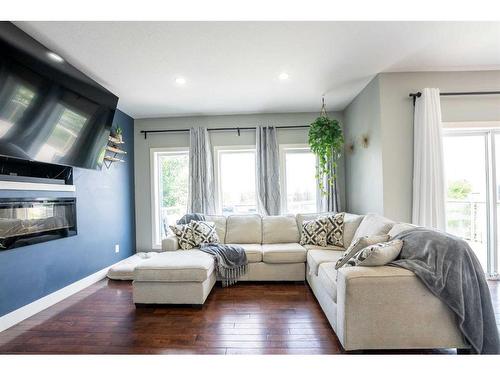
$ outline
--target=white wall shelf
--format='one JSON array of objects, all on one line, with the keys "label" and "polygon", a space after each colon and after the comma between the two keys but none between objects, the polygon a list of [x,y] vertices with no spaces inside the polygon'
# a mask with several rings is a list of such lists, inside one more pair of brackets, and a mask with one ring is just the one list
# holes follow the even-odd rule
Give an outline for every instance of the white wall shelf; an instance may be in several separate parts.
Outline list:
[{"label": "white wall shelf", "polygon": [[58,191],[75,192],[76,190],[75,185],[54,184],[40,183],[25,182],[11,181],[0,181],[0,190],[17,190],[40,191]]}]

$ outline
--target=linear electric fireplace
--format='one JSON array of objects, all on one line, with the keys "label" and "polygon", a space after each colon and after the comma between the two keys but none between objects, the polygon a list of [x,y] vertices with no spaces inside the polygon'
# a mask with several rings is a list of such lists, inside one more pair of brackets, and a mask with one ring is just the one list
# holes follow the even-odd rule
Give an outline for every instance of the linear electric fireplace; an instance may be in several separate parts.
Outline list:
[{"label": "linear electric fireplace", "polygon": [[4,198],[0,200],[0,250],[4,250],[53,240],[76,235],[77,231],[76,208],[76,198],[31,198],[27,199],[9,198]]}]

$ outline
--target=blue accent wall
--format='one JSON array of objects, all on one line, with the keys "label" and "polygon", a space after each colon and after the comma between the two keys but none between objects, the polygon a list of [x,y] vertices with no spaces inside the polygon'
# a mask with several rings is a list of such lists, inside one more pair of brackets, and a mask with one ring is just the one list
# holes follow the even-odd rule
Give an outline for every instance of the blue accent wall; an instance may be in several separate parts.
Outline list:
[{"label": "blue accent wall", "polygon": [[[128,152],[125,163],[115,163],[107,170],[105,166],[101,171],[74,168],[74,182],[77,192],[10,191],[0,190],[0,198],[11,197],[77,197],[77,213],[78,235],[71,237],[0,252],[0,316],[4,315],[94,273],[135,253],[134,162],[133,147],[134,143],[133,118],[117,110],[113,123],[122,127],[125,144],[123,148]],[[120,253],[114,251],[115,243],[120,245]]]}]

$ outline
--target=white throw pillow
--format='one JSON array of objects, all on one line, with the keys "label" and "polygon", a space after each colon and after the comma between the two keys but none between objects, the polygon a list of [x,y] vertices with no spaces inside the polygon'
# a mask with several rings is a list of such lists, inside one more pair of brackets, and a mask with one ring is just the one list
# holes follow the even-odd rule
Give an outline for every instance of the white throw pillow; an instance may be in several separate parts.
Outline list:
[{"label": "white throw pillow", "polygon": [[344,225],[343,240],[344,244],[343,246],[346,250],[353,241],[354,235],[356,231],[364,217],[365,216],[345,213],[344,218]]},{"label": "white throw pillow", "polygon": [[405,231],[417,228],[419,226],[413,225],[415,224],[403,223],[398,223],[394,225],[388,233],[391,239],[400,233],[401,233],[404,231]]},{"label": "white throw pillow", "polygon": [[358,239],[362,237],[369,236],[373,236],[378,235],[387,234],[395,223],[391,220],[377,214],[367,214],[363,219],[360,224],[356,231],[352,240],[353,243]]},{"label": "white throw pillow", "polygon": [[365,247],[356,254],[343,265],[344,267],[363,266],[382,266],[391,262],[397,258],[403,246],[403,241],[398,239],[387,242],[379,243]]},{"label": "white throw pillow", "polygon": [[345,251],[340,259],[336,262],[335,269],[337,269],[341,267],[351,259],[355,255],[361,250],[370,245],[373,245],[378,243],[385,242],[389,240],[389,236],[386,234],[384,235],[368,236],[362,237],[358,239]]}]

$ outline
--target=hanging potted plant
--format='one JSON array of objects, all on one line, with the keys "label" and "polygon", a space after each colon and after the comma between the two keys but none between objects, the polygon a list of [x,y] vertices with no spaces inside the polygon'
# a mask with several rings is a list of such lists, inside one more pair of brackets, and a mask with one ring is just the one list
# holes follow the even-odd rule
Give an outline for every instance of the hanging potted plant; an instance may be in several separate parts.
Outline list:
[{"label": "hanging potted plant", "polygon": [[115,137],[120,143],[123,142],[122,133],[123,132],[121,127],[119,126],[117,127],[116,128],[114,132]]},{"label": "hanging potted plant", "polygon": [[326,111],[325,103],[323,97],[320,115],[314,122],[310,124],[309,135],[308,140],[311,151],[317,156],[318,161],[316,175],[320,192],[322,195],[326,195],[328,187],[333,185],[336,176],[330,171],[337,166],[338,159],[340,158],[344,142],[341,125],[337,120],[329,118]]}]

